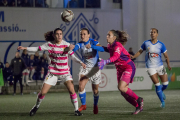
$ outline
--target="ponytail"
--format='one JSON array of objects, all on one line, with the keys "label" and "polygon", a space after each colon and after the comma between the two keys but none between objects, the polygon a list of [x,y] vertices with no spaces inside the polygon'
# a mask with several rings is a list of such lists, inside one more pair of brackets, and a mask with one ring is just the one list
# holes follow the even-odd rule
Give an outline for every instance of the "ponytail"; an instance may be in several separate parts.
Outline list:
[{"label": "ponytail", "polygon": [[115,37],[116,35],[116,41],[122,43],[120,44],[125,45],[129,36],[128,35],[125,31],[113,30],[110,31],[114,34]]},{"label": "ponytail", "polygon": [[57,33],[55,32],[59,30],[63,32],[62,29],[58,28],[57,27],[54,31],[50,31],[44,34],[45,40],[48,41],[54,41],[55,39],[53,35],[53,34]]},{"label": "ponytail", "polygon": [[46,41],[54,41],[55,40],[53,36],[53,31],[50,31],[44,34],[44,36]]}]

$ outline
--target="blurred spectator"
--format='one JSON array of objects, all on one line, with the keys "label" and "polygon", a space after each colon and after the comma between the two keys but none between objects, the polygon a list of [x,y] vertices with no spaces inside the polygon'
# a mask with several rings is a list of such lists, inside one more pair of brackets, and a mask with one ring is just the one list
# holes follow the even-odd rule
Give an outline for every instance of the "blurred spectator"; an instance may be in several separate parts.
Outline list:
[{"label": "blurred spectator", "polygon": [[44,0],[44,7],[47,8],[50,6],[47,4],[47,0]]},{"label": "blurred spectator", "polygon": [[34,60],[34,66],[35,70],[36,70],[34,74],[35,80],[39,80],[40,78],[40,73],[41,75],[40,71],[42,70],[38,70],[41,68],[39,66],[40,62],[40,58],[38,50],[36,53],[35,51]]},{"label": "blurred spectator", "polygon": [[28,85],[29,73],[29,62],[30,58],[29,60],[29,54],[28,56],[27,50],[23,50],[22,56],[21,56],[25,63],[27,67],[24,71],[23,69],[22,75],[23,73],[22,79],[22,83],[25,87],[25,84],[24,84],[26,81],[26,86],[30,86]]},{"label": "blurred spectator", "polygon": [[39,63],[40,59],[40,58],[38,50],[37,52],[35,52],[34,58],[35,66],[36,68]]},{"label": "blurred spectator", "polygon": [[8,7],[9,5],[9,4],[7,0],[3,0],[0,2],[0,6],[4,7]]},{"label": "blurred spectator", "polygon": [[41,80],[45,80],[44,79],[48,71],[48,66],[49,66],[47,57],[45,53],[44,53],[42,57],[41,58],[40,64],[41,68]]},{"label": "blurred spectator", "polygon": [[9,6],[11,7],[15,7],[16,5],[15,4],[15,0],[12,0]]},{"label": "blurred spectator", "polygon": [[2,94],[2,87],[1,86],[4,86],[3,73],[2,74],[1,71],[2,69],[2,73],[3,72],[4,66],[2,62],[1,61],[0,59],[0,76],[1,74],[0,78],[0,94]]},{"label": "blurred spectator", "polygon": [[34,59],[34,55],[30,55],[30,64],[29,62],[30,70],[30,80],[33,80],[33,76],[35,71],[35,64]]},{"label": "blurred spectator", "polygon": [[21,0],[17,0],[17,7],[22,7],[22,1]]},{"label": "blurred spectator", "polygon": [[[132,47],[130,47],[129,50],[129,54],[133,56],[134,56],[134,52],[132,51]],[[131,60],[134,62],[135,59],[136,61],[136,58]]]},{"label": "blurred spectator", "polygon": [[1,63],[1,58],[0,61],[0,69],[2,69],[3,71],[4,67],[4,66],[2,62]]},{"label": "blurred spectator", "polygon": [[31,6],[28,0],[24,0],[23,4],[22,2],[22,7],[31,7]]},{"label": "blurred spectator", "polygon": [[42,7],[42,4],[39,3],[38,0],[35,0],[35,7]]},{"label": "blurred spectator", "polygon": [[6,62],[5,67],[3,71],[3,75],[5,83],[5,86],[13,85],[13,77],[12,70],[9,66],[9,64],[10,63]]},{"label": "blurred spectator", "polygon": [[18,81],[19,80],[21,92],[21,95],[23,95],[23,91],[22,78],[22,71],[27,68],[26,67],[24,60],[20,57],[20,53],[18,52],[16,52],[15,57],[16,58],[12,59],[10,67],[12,68],[14,81],[14,91],[13,95],[16,95],[16,84]]},{"label": "blurred spectator", "polygon": [[[76,0],[72,0],[68,2],[69,8],[78,8],[78,4]],[[68,9],[68,6],[67,7]]]}]

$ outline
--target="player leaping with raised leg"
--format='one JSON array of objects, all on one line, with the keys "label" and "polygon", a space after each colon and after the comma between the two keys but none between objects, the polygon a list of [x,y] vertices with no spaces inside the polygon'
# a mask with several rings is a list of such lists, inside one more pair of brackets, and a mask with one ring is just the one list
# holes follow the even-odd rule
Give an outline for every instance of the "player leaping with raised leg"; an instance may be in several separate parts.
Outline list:
[{"label": "player leaping with raised leg", "polygon": [[133,62],[130,58],[130,56],[126,49],[122,46],[126,44],[127,40],[127,33],[123,31],[120,31],[110,30],[107,35],[107,38],[108,46],[103,48],[105,51],[110,53],[110,58],[106,60],[101,60],[98,64],[100,69],[102,70],[104,66],[105,65],[109,63],[114,63],[116,67],[117,72],[117,76],[118,88],[124,98],[137,109],[135,111],[133,114],[137,114],[143,110],[143,98],[140,97],[135,94],[129,87],[129,83],[132,83],[135,74],[136,68]]},{"label": "player leaping with raised leg", "polygon": [[78,110],[78,103],[77,96],[74,89],[73,81],[72,77],[70,73],[70,69],[68,65],[68,56],[71,56],[72,60],[73,60],[81,64],[85,69],[86,65],[77,58],[75,56],[73,51],[65,51],[65,48],[69,47],[70,43],[66,42],[67,41],[62,40],[63,36],[62,30],[59,28],[57,28],[53,31],[49,32],[45,34],[45,40],[48,41],[48,42],[38,47],[25,47],[19,46],[18,49],[19,50],[27,49],[29,51],[33,51],[35,52],[39,50],[42,51],[48,51],[51,62],[49,66],[49,71],[46,77],[41,90],[38,95],[38,97],[36,103],[30,112],[30,116],[36,115],[35,114],[39,107],[46,94],[52,86],[55,86],[57,82],[58,78],[59,78],[63,81],[69,92],[72,104],[74,105],[75,110],[75,114],[76,116],[80,116],[82,115]]}]

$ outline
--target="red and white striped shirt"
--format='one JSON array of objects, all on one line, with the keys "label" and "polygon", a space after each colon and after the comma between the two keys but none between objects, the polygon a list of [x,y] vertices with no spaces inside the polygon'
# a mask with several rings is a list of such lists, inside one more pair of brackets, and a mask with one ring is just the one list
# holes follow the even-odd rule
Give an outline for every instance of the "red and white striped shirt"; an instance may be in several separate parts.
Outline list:
[{"label": "red and white striped shirt", "polygon": [[[77,58],[75,56],[73,51],[69,51],[64,48],[69,47],[70,43],[67,42],[63,40],[62,41],[60,44],[57,44],[53,42],[48,42],[38,47],[38,48],[36,47],[36,52],[37,50],[38,49],[41,51],[48,51],[50,60],[51,60],[49,67],[49,72],[53,74],[60,75],[68,74],[70,73],[70,69],[68,63],[68,59],[69,55],[71,56],[72,60],[76,60],[74,61],[81,63],[81,61]],[[34,47],[27,47],[28,52],[29,51],[35,51],[35,49],[33,50]]]}]

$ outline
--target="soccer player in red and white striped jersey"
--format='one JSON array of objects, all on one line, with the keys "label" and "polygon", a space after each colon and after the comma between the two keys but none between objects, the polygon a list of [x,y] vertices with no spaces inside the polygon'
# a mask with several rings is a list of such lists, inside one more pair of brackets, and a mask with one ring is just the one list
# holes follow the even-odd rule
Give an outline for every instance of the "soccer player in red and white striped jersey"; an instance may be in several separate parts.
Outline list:
[{"label": "soccer player in red and white striped jersey", "polygon": [[44,44],[38,47],[24,47],[20,46],[19,45],[18,50],[26,49],[29,51],[35,51],[33,52],[40,51],[48,51],[51,62],[49,66],[49,70],[47,75],[45,78],[45,80],[42,88],[38,95],[37,101],[35,105],[30,112],[30,116],[33,116],[39,108],[40,104],[44,98],[46,93],[48,92],[51,87],[56,85],[58,78],[59,78],[66,83],[65,84],[70,94],[70,97],[73,104],[75,108],[75,114],[76,116],[80,116],[82,115],[78,110],[78,103],[77,96],[74,89],[73,81],[72,77],[70,73],[70,69],[68,65],[68,57],[70,56],[72,60],[73,60],[79,63],[85,68],[87,66],[82,62],[75,56],[73,51],[66,50],[66,48],[68,48],[70,44],[71,43],[65,42],[67,41],[62,40],[63,36],[62,30],[59,28],[57,28],[53,31],[47,32],[45,35],[45,40],[47,41],[49,41]]}]

